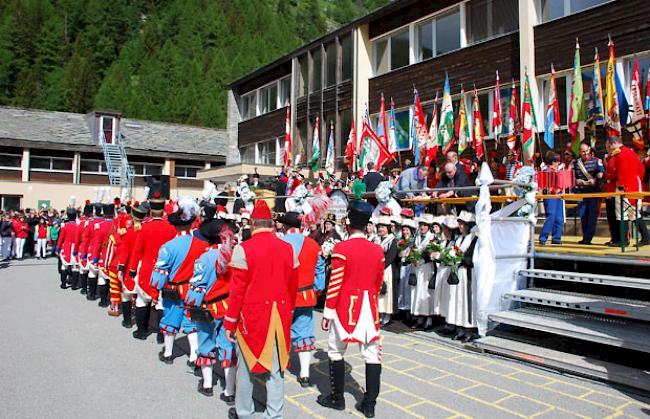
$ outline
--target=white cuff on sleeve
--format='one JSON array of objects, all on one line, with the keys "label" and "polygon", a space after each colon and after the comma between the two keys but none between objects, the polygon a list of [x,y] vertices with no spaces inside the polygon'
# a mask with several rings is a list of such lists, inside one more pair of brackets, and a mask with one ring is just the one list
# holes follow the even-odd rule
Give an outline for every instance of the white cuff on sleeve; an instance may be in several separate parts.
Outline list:
[{"label": "white cuff on sleeve", "polygon": [[323,312],[323,316],[325,319],[332,320],[335,318],[336,314],[336,310],[334,309],[325,307]]}]

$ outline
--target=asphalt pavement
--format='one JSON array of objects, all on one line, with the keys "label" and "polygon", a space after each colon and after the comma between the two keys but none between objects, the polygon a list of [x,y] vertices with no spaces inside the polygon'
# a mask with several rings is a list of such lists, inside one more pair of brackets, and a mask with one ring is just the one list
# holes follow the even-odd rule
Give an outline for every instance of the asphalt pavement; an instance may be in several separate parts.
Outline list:
[{"label": "asphalt pavement", "polygon": [[[116,318],[109,317],[106,311],[76,292],[60,289],[55,260],[27,260],[0,264],[0,283],[5,297],[0,307],[0,317],[3,321],[0,345],[0,417],[15,418],[226,418],[228,408],[218,397],[221,388],[220,369],[215,370],[215,396],[208,398],[196,392],[199,378],[185,365],[187,345],[186,339],[180,338],[175,350],[176,359],[173,365],[165,365],[156,358],[160,348],[153,335],[146,341],[135,340]],[[382,389],[377,408],[377,418],[417,417],[422,418],[453,417],[501,418],[516,417],[562,418],[573,417],[646,417],[650,415],[650,399],[627,390],[546,370],[501,358],[468,352],[433,334],[384,332],[383,337],[383,361]],[[347,410],[342,412],[330,411],[319,406],[315,400],[320,391],[328,391],[325,335],[318,331],[318,349],[312,368],[313,387],[305,389],[296,384],[294,367],[285,376],[285,418],[338,418],[361,417],[354,409],[354,401],[361,397],[364,380],[363,360],[354,346],[349,347],[346,396]],[[265,396],[261,386],[255,396],[261,403]]]}]

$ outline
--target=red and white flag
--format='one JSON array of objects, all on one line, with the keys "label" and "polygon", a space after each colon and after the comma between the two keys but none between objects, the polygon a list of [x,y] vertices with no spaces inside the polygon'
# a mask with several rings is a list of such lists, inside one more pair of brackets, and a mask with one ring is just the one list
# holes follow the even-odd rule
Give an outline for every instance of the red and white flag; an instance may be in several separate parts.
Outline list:
[{"label": "red and white flag", "polygon": [[356,137],[356,133],[354,121],[352,121],[351,127],[347,143],[346,142],[345,154],[346,162],[349,172],[355,172],[357,169],[357,149],[356,144],[357,142]]},{"label": "red and white flag", "polygon": [[432,118],[429,130],[427,143],[426,148],[426,152],[425,165],[430,166],[431,162],[435,161],[438,151],[438,111],[437,106],[438,98],[438,94],[437,92],[434,101],[434,106]]},{"label": "red and white flag", "polygon": [[474,90],[474,106],[473,123],[472,138],[473,146],[476,152],[477,157],[479,160],[483,159],[484,155],[483,141],[485,136],[484,128],[476,87]]},{"label": "red and white flag", "polygon": [[291,106],[287,105],[286,117],[285,126],[285,131],[284,154],[284,166],[285,170],[291,165],[292,159],[292,152],[293,144],[292,146],[291,128],[290,111],[290,107]]},{"label": "red and white flag", "polygon": [[493,112],[492,119],[492,128],[495,138],[495,140],[498,144],[499,136],[501,135],[503,127],[502,114],[499,73],[497,69],[496,76],[496,84],[494,96]]}]

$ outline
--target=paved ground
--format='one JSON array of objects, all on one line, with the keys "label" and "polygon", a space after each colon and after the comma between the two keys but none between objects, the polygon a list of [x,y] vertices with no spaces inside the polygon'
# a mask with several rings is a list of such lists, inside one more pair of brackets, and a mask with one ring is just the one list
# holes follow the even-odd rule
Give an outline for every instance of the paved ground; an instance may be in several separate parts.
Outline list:
[{"label": "paved ground", "polygon": [[[185,365],[185,357],[179,349],[175,363],[168,367],[157,360],[158,346],[152,338],[145,342],[134,340],[116,319],[108,317],[104,311],[70,290],[60,291],[53,261],[25,261],[0,266],[0,282],[5,297],[0,305],[0,316],[3,320],[0,360],[0,417],[16,418],[133,417],[162,418],[224,418],[228,409],[217,397],[207,398],[195,392],[198,380]],[[378,418],[407,418],[467,417],[490,418],[530,417],[551,418],[584,417],[642,417],[650,415],[649,399],[598,383],[561,375],[511,361],[464,351],[428,334],[399,334],[386,332],[384,336],[384,367],[381,396],[378,405]],[[354,399],[361,396],[360,386],[364,385],[362,360],[354,349],[346,359],[349,364],[347,396],[348,411],[342,412],[327,411],[316,404],[315,399],[319,391],[328,389],[326,354],[319,350],[312,371],[315,387],[303,390],[296,382],[294,373],[286,374],[286,418],[347,418],[360,415],[353,409]],[[323,348],[324,336],[319,333],[319,347]],[[181,341],[181,348],[186,348],[186,342]],[[260,389],[259,399],[265,398]]]}]

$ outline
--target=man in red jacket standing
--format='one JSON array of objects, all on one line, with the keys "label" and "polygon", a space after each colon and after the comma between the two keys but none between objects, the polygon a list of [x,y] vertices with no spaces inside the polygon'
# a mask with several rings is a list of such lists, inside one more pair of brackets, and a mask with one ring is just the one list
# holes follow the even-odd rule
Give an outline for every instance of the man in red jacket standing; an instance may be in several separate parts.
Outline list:
[{"label": "man in red jacket standing", "polygon": [[298,279],[298,260],[291,244],[285,242],[274,235],[272,215],[267,203],[258,199],[251,215],[253,232],[252,237],[234,248],[230,265],[232,269],[232,283],[228,303],[229,307],[224,322],[227,337],[232,343],[236,332],[239,364],[237,375],[236,407],[229,411],[229,418],[251,418],[255,415],[253,399],[253,378],[251,373],[269,373],[266,380],[267,398],[265,417],[282,417],[284,396],[284,372],[288,365],[291,340],[291,326]]},{"label": "man in red jacket standing", "polygon": [[348,214],[350,236],[348,240],[336,244],[332,252],[331,275],[323,314],[322,329],[329,332],[328,345],[328,353],[330,369],[331,394],[318,396],[317,401],[320,405],[338,410],[345,410],[344,387],[345,364],[343,357],[349,343],[358,343],[366,364],[366,392],[362,401],[355,407],[368,418],[374,417],[375,404],[379,393],[381,369],[381,346],[379,342],[378,297],[383,282],[384,268],[384,253],[382,248],[366,239],[363,231],[370,219],[374,207],[365,202],[356,200],[351,202]]},{"label": "man in red jacket standing", "polygon": [[[605,192],[641,192],[645,168],[635,152],[622,144],[620,137],[614,136],[607,139],[606,144],[608,155],[606,166],[606,181]],[[608,245],[615,247],[621,246],[621,242],[627,245],[628,241],[627,234],[627,219],[633,220],[642,236],[641,245],[650,244],[650,236],[645,223],[636,207],[640,204],[640,200],[630,200],[623,198],[622,204],[620,199],[607,199],[606,204],[607,216],[612,239]],[[621,222],[623,222],[623,235],[621,238]],[[623,208],[623,214],[621,214],[621,204]]]}]

